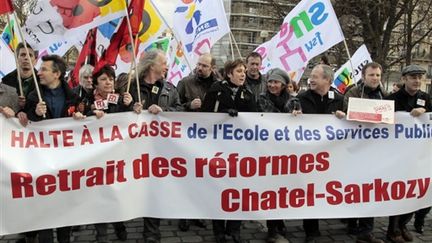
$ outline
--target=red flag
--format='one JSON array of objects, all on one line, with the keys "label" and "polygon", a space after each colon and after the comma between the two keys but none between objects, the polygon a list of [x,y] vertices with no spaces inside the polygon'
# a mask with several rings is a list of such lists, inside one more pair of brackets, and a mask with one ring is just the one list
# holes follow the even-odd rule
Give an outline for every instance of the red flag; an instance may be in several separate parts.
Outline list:
[{"label": "red flag", "polygon": [[[102,67],[106,65],[114,66],[116,62],[117,58],[119,54],[124,62],[132,62],[132,40],[130,38],[127,19],[124,17],[116,33],[112,37],[110,44],[106,50],[105,50],[95,68],[94,72],[96,72]],[[139,28],[142,21],[142,18],[145,0],[132,0],[128,8],[128,12],[130,17],[132,35],[135,39],[139,32]],[[136,53],[139,49],[136,47]]]},{"label": "red flag", "polygon": [[3,2],[4,3],[0,4],[0,14],[11,13],[14,11],[13,5],[11,1],[12,0],[3,0]]},{"label": "red flag", "polygon": [[90,29],[87,35],[86,40],[80,53],[73,71],[72,70],[72,75],[70,81],[69,80],[69,85],[71,88],[75,87],[79,85],[79,71],[81,67],[85,64],[89,64],[93,66],[95,66],[97,62],[96,42],[97,28]]}]

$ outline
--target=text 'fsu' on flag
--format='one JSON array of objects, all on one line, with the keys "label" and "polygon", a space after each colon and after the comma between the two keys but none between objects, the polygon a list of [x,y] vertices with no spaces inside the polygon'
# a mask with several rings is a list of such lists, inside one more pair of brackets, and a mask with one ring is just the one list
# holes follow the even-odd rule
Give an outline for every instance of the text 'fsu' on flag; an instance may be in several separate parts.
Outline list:
[{"label": "text 'fsu' on flag", "polygon": [[322,53],[339,42],[343,41],[344,37],[334,10],[331,4],[330,0],[317,0],[315,1],[303,0],[286,16],[282,24],[279,32],[265,45],[269,47],[268,57],[272,68],[278,67],[283,69],[288,72],[292,70],[298,70],[306,66],[307,62],[314,57]]}]

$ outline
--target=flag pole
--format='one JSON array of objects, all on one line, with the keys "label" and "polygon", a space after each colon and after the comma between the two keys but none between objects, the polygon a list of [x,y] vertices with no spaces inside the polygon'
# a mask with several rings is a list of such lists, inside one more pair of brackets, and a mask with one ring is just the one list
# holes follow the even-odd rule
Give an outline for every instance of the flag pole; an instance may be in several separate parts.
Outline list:
[{"label": "flag pole", "polygon": [[[346,51],[349,59],[349,61],[351,68],[352,72],[354,72],[355,71],[354,66],[351,59],[351,55],[349,51],[347,43],[344,37],[343,40],[343,41],[345,48]],[[357,85],[357,81],[356,83],[354,79],[351,78],[354,78],[352,77],[351,77],[352,75],[349,77],[353,82],[356,87]]]},{"label": "flag pole", "polygon": [[[42,99],[39,87],[36,74],[34,70],[34,66],[31,60],[29,52],[27,45],[27,43],[24,38],[21,28],[18,28],[19,32],[19,34],[23,42],[27,57],[29,59],[34,83],[35,84],[35,88],[39,101],[39,102],[43,102],[43,99]],[[15,19],[19,19],[18,18],[16,15],[15,11],[13,12]],[[43,116],[45,119],[45,114]]]},{"label": "flag pole", "polygon": [[230,31],[230,35],[232,38],[235,46],[238,52],[238,54],[240,58],[240,59],[244,59],[243,58],[239,49],[238,44],[231,30]]},{"label": "flag pole", "polygon": [[231,56],[232,61],[233,60],[235,59],[234,54],[234,50],[232,38],[231,33],[230,31],[229,35],[230,45],[232,58]]},{"label": "flag pole", "polygon": [[[17,75],[19,88],[19,92],[20,96],[24,96],[23,88],[22,84],[22,80],[20,71],[20,67],[18,62],[18,58],[17,55],[16,50],[12,50],[12,51],[14,54],[15,61],[16,63],[17,71]],[[14,38],[14,34],[15,35],[13,26],[11,24],[10,18],[8,13],[7,15],[6,13],[8,25],[12,35],[12,39]],[[15,22],[15,26],[17,24],[19,24]],[[14,48],[13,44],[12,47],[13,48]]]},{"label": "flag pole", "polygon": [[[131,69],[132,71],[132,66],[135,66],[135,76],[137,84],[137,88],[138,102],[141,103],[141,99],[139,83],[137,71],[136,55],[136,45],[138,38],[138,33],[136,37],[137,38],[133,38],[132,30],[130,21],[129,16],[129,10],[127,6],[126,7],[125,9],[126,13],[126,17],[129,34],[129,36],[131,40],[132,50],[133,52],[132,57],[133,57],[131,65]],[[130,92],[129,91],[131,81],[128,77],[128,87],[126,92]],[[128,75],[129,78],[132,75]]]},{"label": "flag pole", "polygon": [[[129,92],[131,83],[132,76],[131,74],[134,67],[133,65],[131,65],[129,70],[128,77],[127,87],[126,92]],[[135,78],[136,78],[138,97],[140,101],[140,91],[138,75],[137,65],[135,64]],[[138,42],[138,34],[135,38],[135,46],[137,46]]]},{"label": "flag pole", "polygon": [[193,70],[191,65],[189,61],[187,53],[188,53],[184,48],[184,46],[182,42],[177,38],[176,33],[169,25],[165,18],[163,16],[160,12],[158,8],[154,5],[152,0],[150,0],[151,4],[155,7],[155,9],[162,20],[171,32],[174,38],[177,42],[179,44],[180,44],[183,51],[185,55],[184,56],[187,66],[188,64],[189,70]]}]

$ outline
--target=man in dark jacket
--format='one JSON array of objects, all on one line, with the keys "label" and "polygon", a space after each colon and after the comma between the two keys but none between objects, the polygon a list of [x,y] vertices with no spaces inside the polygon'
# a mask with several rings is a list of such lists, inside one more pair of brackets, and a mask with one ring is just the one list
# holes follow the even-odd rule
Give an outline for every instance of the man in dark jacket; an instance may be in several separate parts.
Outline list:
[{"label": "man in dark jacket", "polygon": [[177,88],[179,93],[181,103],[186,111],[200,111],[202,103],[206,94],[210,87],[214,82],[218,81],[214,72],[213,68],[215,65],[215,59],[208,53],[207,53],[200,56],[194,73],[186,77],[179,81]]},{"label": "man in dark jacket", "polygon": [[[388,96],[387,99],[394,100],[395,102],[395,111],[404,111],[409,112],[413,117],[417,117],[427,112],[431,112],[432,110],[431,97],[426,93],[420,90],[421,81],[426,70],[417,65],[409,65],[402,70],[402,80],[404,83],[403,87],[398,91]],[[390,216],[387,234],[387,238],[393,242],[398,242],[413,241],[413,237],[405,225],[411,220],[413,213],[409,213],[404,215]],[[430,207],[416,211],[415,229],[420,233],[423,233],[424,220],[427,214],[430,210]]]},{"label": "man in dark jacket", "polygon": [[[185,111],[201,111],[202,103],[207,92],[212,84],[218,81],[214,72],[215,60],[210,53],[205,53],[199,57],[197,65],[196,64],[195,72],[179,81],[177,88],[179,93],[180,100]],[[179,219],[179,229],[183,231],[187,231],[192,223],[200,227],[205,227],[205,223],[203,220],[195,219],[191,220],[187,219]]]},{"label": "man in dark jacket", "polygon": [[[139,82],[140,80],[139,92],[142,101],[139,104],[138,99],[138,87],[134,87],[134,89],[131,93],[134,101],[138,102],[133,109],[137,111],[136,106],[141,106],[149,112],[153,114],[158,114],[165,111],[181,111],[182,108],[177,90],[172,84],[165,81],[165,76],[167,72],[167,60],[164,53],[159,50],[153,50],[146,53],[145,57],[139,62]],[[144,220],[144,227],[143,234],[145,243],[160,243],[161,234],[159,228],[160,224],[160,218],[150,218],[146,217]]]},{"label": "man in dark jacket", "polygon": [[261,93],[265,92],[267,83],[266,82],[266,78],[260,73],[260,69],[262,64],[262,57],[259,53],[255,52],[251,52],[246,58],[246,86],[251,90],[255,97],[255,101],[257,101]]},{"label": "man in dark jacket", "polygon": [[[167,60],[164,53],[159,50],[153,50],[148,52],[144,58],[139,62],[139,78],[140,82],[139,91],[141,102],[135,105],[141,105],[143,109],[147,110],[153,114],[157,114],[163,111],[182,111],[183,109],[181,105],[177,89],[170,83],[165,80],[166,74],[168,69],[167,66]],[[136,86],[133,86],[131,93],[134,101],[138,102],[138,90]]]},{"label": "man in dark jacket", "polygon": [[[19,43],[16,49],[17,56],[18,60],[18,66],[15,70],[8,74],[2,79],[4,84],[8,85],[16,89],[19,96],[20,94],[20,89],[18,79],[18,69],[22,81],[22,85],[24,98],[28,96],[29,93],[33,90],[35,86],[32,73],[32,65],[35,66],[38,54],[38,51],[33,50],[31,46],[27,44],[27,48],[29,52],[30,60],[27,56],[24,45],[23,43]],[[34,70],[36,74],[38,70]]]},{"label": "man in dark jacket", "polygon": [[[2,81],[4,84],[15,88],[18,95],[18,100],[19,108],[22,109],[25,107],[26,100],[31,91],[35,90],[35,82],[33,78],[32,68],[36,64],[38,53],[38,51],[33,49],[30,45],[26,45],[29,52],[30,59],[28,57],[25,48],[24,43],[19,43],[15,51],[16,51],[18,60],[18,66],[15,70],[3,77]],[[26,126],[28,122],[27,114],[19,110],[16,116],[17,116],[20,122],[24,126]],[[22,83],[22,92],[21,90],[18,79],[18,70]],[[34,69],[35,74],[37,74],[37,70]]]},{"label": "man in dark jacket", "polygon": [[[371,99],[384,99],[386,93],[381,84],[381,79],[382,69],[381,65],[375,62],[370,62],[365,65],[362,70],[362,82],[356,86],[353,87],[346,92],[344,98],[344,111],[347,112],[350,97],[358,98]],[[349,233],[357,233],[357,242],[370,243],[383,243],[383,241],[375,238],[372,232],[374,227],[374,217],[368,217],[364,218],[352,218],[348,220],[348,229]]]},{"label": "man in dark jacket", "polygon": [[[72,116],[79,102],[77,95],[72,92],[72,91],[64,80],[66,69],[66,64],[62,58],[56,55],[48,55],[43,57],[42,58],[43,62],[38,73],[41,86],[41,94],[43,101],[39,101],[39,100],[35,89],[28,95],[28,99],[26,103],[25,110],[28,116],[31,121],[40,121],[44,119],[52,119]],[[64,227],[60,228],[57,228],[57,238],[59,243],[69,243],[71,227]],[[52,229],[38,230],[39,238],[39,242],[50,243],[54,242]]]},{"label": "man in dark jacket", "polygon": [[[242,60],[238,59],[234,61],[228,61],[225,65],[225,80],[214,83],[209,90],[204,100],[202,108],[202,112],[222,112],[227,113],[231,116],[237,116],[237,112],[254,112],[258,110],[255,102],[255,98],[253,94],[245,85],[245,65]],[[213,220],[213,230],[215,237],[217,243],[226,243],[225,234],[230,235],[235,243],[239,243],[243,242],[240,235],[241,221],[239,220]]]},{"label": "man in dark jacket", "polygon": [[[297,97],[300,101],[302,111],[293,111],[294,114],[302,113],[307,114],[331,114],[335,113],[338,118],[342,118],[345,114],[342,112],[343,106],[343,96],[330,87],[333,81],[334,73],[330,66],[324,64],[320,64],[314,67],[310,75],[310,87],[307,91],[300,93]],[[315,237],[321,236],[319,229],[319,219],[303,219],[303,225],[306,236],[306,242],[313,242]]]},{"label": "man in dark jacket", "polygon": [[50,55],[42,57],[43,62],[38,72],[38,76],[40,80],[41,89],[40,90],[43,102],[39,100],[36,90],[34,90],[29,94],[27,102],[26,101],[25,111],[31,121],[39,121],[45,119],[52,119],[72,116],[75,111],[75,109],[79,102],[78,96],[72,91],[64,80],[64,76],[66,71],[66,65],[63,59],[56,55]]}]

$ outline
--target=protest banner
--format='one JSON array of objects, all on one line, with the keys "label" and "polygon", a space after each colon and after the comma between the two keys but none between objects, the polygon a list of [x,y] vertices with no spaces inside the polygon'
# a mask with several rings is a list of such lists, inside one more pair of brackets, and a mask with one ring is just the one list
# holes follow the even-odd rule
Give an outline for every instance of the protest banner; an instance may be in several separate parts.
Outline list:
[{"label": "protest banner", "polygon": [[127,113],[108,114],[100,121],[93,117],[78,121],[68,118],[34,122],[23,128],[16,119],[1,119],[0,192],[2,218],[0,228],[0,235],[68,225],[79,225],[100,222],[115,222],[141,217],[223,219],[286,219],[360,217],[396,215],[413,211],[432,205],[431,179],[432,165],[430,155],[432,143],[432,112],[414,119],[407,113],[397,113],[395,125],[351,122],[337,119],[331,115],[305,115],[242,113],[233,118],[226,114],[168,112],[156,115]]}]

